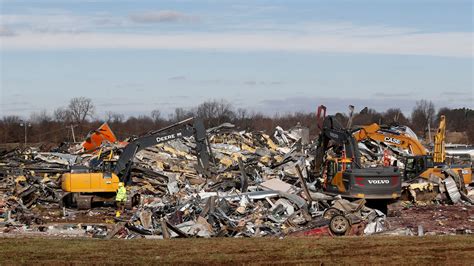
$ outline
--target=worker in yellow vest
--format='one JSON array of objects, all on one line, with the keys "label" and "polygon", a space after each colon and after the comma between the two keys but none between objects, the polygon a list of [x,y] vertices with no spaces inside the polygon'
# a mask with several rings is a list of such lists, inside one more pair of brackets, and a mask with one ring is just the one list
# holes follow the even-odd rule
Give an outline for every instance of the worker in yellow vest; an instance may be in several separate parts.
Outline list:
[{"label": "worker in yellow vest", "polygon": [[127,200],[127,192],[123,182],[119,182],[116,197],[116,204],[117,206],[116,217],[120,217],[121,213],[123,213],[125,208],[125,204]]}]

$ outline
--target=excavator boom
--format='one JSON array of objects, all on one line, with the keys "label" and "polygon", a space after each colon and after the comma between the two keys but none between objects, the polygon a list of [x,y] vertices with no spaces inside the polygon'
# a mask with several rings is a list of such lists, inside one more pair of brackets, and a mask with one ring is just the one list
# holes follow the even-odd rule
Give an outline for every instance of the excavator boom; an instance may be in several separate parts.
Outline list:
[{"label": "excavator boom", "polygon": [[357,142],[368,139],[374,140],[378,142],[382,142],[394,146],[401,148],[410,150],[410,154],[423,155],[427,155],[428,151],[418,140],[411,137],[407,134],[402,134],[394,132],[383,130],[378,124],[374,123],[372,124],[361,128],[352,134]]},{"label": "excavator boom", "polygon": [[435,139],[433,158],[435,163],[443,163],[446,161],[445,142],[445,137],[446,125],[445,116],[441,115],[438,129],[434,139]]},{"label": "excavator boom", "polygon": [[118,160],[113,172],[120,177],[121,181],[128,183],[130,182],[129,174],[133,159],[136,153],[146,148],[177,139],[181,138],[194,136],[196,144],[195,150],[198,160],[198,164],[196,167],[199,173],[206,177],[209,177],[209,170],[210,153],[207,142],[206,131],[203,122],[198,119],[189,118],[180,122],[157,131],[151,132],[130,142],[124,149]]}]

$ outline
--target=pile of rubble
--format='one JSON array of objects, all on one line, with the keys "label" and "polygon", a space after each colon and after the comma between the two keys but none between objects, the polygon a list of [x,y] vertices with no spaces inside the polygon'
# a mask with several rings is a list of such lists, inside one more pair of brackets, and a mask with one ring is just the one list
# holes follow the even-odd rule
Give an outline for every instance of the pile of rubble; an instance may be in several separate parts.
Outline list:
[{"label": "pile of rubble", "polygon": [[[259,132],[236,131],[230,123],[208,130],[208,138],[214,158],[212,175],[207,178],[199,174],[195,168],[198,159],[193,155],[194,142],[192,137],[179,139],[142,150],[136,154],[131,171],[133,185],[127,188],[130,193],[141,195],[140,203],[120,218],[113,220],[114,206],[106,206],[87,211],[64,209],[61,204],[61,174],[68,171],[71,165],[81,165],[91,168],[98,167],[103,159],[116,157],[126,144],[104,142],[95,152],[83,153],[78,145],[62,146],[54,152],[41,152],[35,148],[21,149],[0,153],[0,227],[4,228],[3,232],[26,231],[62,235],[131,238],[141,237],[154,238],[189,237],[236,237],[334,235],[360,235],[378,233],[387,229],[385,215],[377,210],[366,207],[364,200],[352,202],[322,193],[318,188],[318,180],[314,179],[309,172],[313,158],[314,143],[310,143],[308,130],[299,126],[287,131],[278,126],[272,136]],[[83,219],[94,215],[97,220],[91,219]]]}]

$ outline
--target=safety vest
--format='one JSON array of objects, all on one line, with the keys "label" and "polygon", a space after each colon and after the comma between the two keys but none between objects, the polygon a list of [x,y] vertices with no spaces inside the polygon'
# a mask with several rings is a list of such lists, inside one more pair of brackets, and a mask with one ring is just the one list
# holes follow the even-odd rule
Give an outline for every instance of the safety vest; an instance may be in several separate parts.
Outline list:
[{"label": "safety vest", "polygon": [[127,200],[127,196],[126,189],[125,187],[119,187],[116,195],[116,201],[125,201]]}]

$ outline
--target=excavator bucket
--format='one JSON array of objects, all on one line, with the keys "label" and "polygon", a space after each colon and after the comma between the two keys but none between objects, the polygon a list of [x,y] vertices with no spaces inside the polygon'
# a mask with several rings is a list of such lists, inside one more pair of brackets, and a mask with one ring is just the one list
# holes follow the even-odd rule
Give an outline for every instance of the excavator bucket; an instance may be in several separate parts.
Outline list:
[{"label": "excavator bucket", "polygon": [[89,152],[94,150],[101,146],[101,145],[104,141],[108,141],[112,143],[117,141],[117,139],[111,129],[107,123],[104,123],[96,130],[89,133],[86,139],[82,144],[86,152]]},{"label": "excavator bucket", "polygon": [[319,105],[321,106],[318,106],[316,117],[317,117],[317,125],[320,130],[323,128],[323,122],[326,116],[326,107],[323,105]]}]

